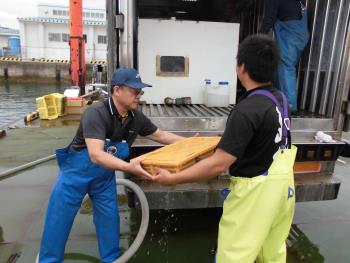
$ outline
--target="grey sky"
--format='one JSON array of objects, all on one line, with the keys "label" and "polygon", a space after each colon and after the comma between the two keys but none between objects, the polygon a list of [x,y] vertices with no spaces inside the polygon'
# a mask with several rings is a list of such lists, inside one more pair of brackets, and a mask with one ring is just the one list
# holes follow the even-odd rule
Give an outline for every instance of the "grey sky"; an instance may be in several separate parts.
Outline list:
[{"label": "grey sky", "polygon": [[[53,4],[65,5],[69,6],[69,0],[13,0],[7,1],[9,0],[1,0],[0,15],[0,26],[3,26],[18,29],[17,17],[24,17],[37,16],[37,7],[38,3]],[[105,8],[105,0],[83,0],[83,7],[96,8]]]}]

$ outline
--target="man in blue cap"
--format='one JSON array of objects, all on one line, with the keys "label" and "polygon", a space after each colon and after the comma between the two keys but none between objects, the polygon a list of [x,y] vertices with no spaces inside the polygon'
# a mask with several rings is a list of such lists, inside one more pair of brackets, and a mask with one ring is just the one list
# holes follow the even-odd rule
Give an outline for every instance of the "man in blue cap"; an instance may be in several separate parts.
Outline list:
[{"label": "man in blue cap", "polygon": [[143,88],[151,86],[142,82],[140,76],[136,70],[131,68],[121,68],[113,72],[111,80],[111,95],[106,101],[95,103],[88,107],[82,116],[80,124],[72,143],[68,147],[55,151],[60,171],[50,197],[46,217],[45,225],[40,249],[39,262],[63,262],[65,245],[75,217],[85,195],[88,194],[93,204],[93,217],[97,235],[100,255],[102,262],[112,262],[120,256],[119,244],[119,219],[115,177],[114,169],[139,176],[145,179],[152,179],[151,175],[141,168],[140,161],[130,162],[125,161],[129,156],[129,149],[138,134],[163,144],[170,144],[182,139],[183,137],[158,129],[141,111],[137,110],[140,98],[144,92]]}]

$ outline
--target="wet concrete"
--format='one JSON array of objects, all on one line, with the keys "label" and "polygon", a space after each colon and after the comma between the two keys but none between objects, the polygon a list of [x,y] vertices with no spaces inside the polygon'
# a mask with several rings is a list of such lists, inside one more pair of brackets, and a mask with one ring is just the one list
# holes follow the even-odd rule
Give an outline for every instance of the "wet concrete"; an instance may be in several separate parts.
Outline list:
[{"label": "wet concrete", "polygon": [[[320,254],[324,256],[324,261],[308,261],[311,262],[333,262],[346,263],[350,262],[350,248],[349,250],[350,237],[350,158],[339,157],[339,161],[336,162],[335,173],[337,177],[341,179],[342,183],[340,187],[338,198],[332,201],[298,203],[296,213],[294,218],[294,222],[304,234],[306,236],[318,247]],[[350,140],[350,133],[344,133],[343,138]]]},{"label": "wet concrete", "polygon": [[7,130],[7,135],[0,142],[1,151],[0,152],[0,172],[41,158],[54,154],[54,149],[66,146],[71,141],[76,129],[76,122],[74,126],[63,126],[55,128],[39,127],[29,127]]}]

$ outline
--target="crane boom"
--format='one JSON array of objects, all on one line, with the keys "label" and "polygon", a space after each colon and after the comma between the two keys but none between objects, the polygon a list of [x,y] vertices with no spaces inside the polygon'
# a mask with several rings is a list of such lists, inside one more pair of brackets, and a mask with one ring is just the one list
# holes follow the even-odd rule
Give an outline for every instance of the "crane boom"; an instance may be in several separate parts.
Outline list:
[{"label": "crane boom", "polygon": [[86,70],[85,61],[85,40],[83,37],[83,31],[82,8],[82,0],[70,0],[70,39],[69,43],[70,47],[70,66],[71,82],[72,86],[79,86],[81,95],[85,94],[85,68]]}]

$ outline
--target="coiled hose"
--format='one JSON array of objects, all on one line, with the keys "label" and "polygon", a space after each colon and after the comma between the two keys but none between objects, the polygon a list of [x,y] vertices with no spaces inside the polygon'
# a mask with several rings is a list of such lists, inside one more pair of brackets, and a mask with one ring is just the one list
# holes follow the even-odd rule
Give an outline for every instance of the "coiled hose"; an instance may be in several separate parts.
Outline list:
[{"label": "coiled hose", "polygon": [[[112,262],[113,263],[124,263],[128,261],[137,251],[142,243],[147,232],[149,221],[149,207],[148,202],[144,193],[140,187],[138,185],[131,181],[126,179],[118,179],[117,177],[116,181],[117,185],[122,185],[129,188],[134,191],[140,202],[142,214],[141,222],[138,234],[133,242],[125,252],[119,258]],[[39,253],[36,258],[35,263],[39,263]]]},{"label": "coiled hose", "polygon": [[132,257],[137,251],[142,243],[147,232],[149,221],[149,207],[148,202],[144,193],[140,187],[138,185],[131,181],[126,179],[118,179],[117,177],[116,181],[117,185],[124,185],[124,186],[129,188],[134,191],[134,192],[138,198],[141,206],[142,216],[139,231],[135,239],[129,248],[125,251],[123,255],[113,262],[114,263],[124,263]]},{"label": "coiled hose", "polygon": [[[136,184],[129,180],[125,179],[121,179],[117,178],[115,183],[118,185],[122,185],[126,187],[131,189],[135,193],[139,200],[141,207],[142,215],[140,227],[139,231],[135,239],[128,249],[124,252],[125,253],[112,263],[124,263],[128,261],[137,251],[142,243],[147,232],[149,221],[149,207],[148,202],[144,193],[140,187]],[[0,173],[0,178],[5,177],[20,171],[55,158],[57,155],[52,155],[17,167]],[[39,253],[36,258],[35,263],[37,263],[39,258]]]}]

